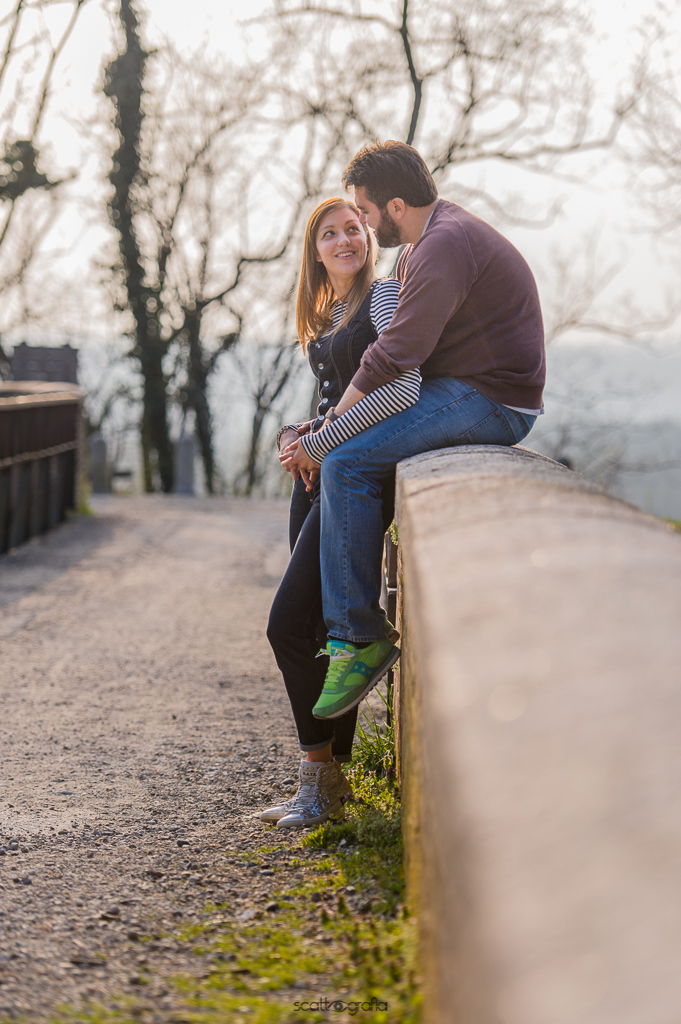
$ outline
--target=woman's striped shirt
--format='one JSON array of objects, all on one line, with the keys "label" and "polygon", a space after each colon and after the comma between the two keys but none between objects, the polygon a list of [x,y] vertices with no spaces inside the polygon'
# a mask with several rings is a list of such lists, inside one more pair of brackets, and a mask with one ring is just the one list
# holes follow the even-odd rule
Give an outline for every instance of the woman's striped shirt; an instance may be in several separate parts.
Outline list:
[{"label": "woman's striped shirt", "polygon": [[[312,459],[321,464],[324,458],[333,448],[371,426],[415,404],[419,399],[421,378],[420,369],[416,368],[402,374],[393,382],[383,385],[364,397],[334,422],[325,426],[323,430],[305,435],[301,438],[303,446]],[[370,307],[370,317],[378,335],[388,326],[397,306],[401,282],[393,278],[378,281],[373,290]],[[333,328],[339,324],[345,312],[346,304],[338,301],[332,311]]]}]

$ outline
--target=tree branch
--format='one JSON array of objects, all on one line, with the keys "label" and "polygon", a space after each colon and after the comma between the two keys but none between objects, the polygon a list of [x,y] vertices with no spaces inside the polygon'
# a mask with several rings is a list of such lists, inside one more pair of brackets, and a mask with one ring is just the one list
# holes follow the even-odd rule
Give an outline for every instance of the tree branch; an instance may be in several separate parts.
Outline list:
[{"label": "tree branch", "polygon": [[35,138],[39,127],[48,97],[50,81],[55,64],[74,28],[81,9],[88,0],[75,0],[75,6],[71,17],[56,47],[52,48],[51,56],[44,75],[42,91],[31,133],[31,139]]},{"label": "tree branch", "polygon": [[409,0],[403,0],[402,20],[399,32],[407,62],[410,78],[414,94],[411,117],[406,140],[407,145],[412,145],[416,132],[422,100],[422,85],[423,79],[418,76],[414,62],[408,25],[408,16]]}]

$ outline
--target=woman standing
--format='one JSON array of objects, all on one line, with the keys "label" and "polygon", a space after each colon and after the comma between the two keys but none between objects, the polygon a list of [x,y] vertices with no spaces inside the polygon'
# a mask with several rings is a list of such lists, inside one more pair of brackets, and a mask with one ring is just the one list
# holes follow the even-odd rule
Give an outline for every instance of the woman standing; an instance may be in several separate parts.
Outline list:
[{"label": "woman standing", "polygon": [[[286,449],[307,433],[306,446],[311,456],[322,464],[325,455],[337,445],[379,421],[414,404],[419,398],[420,372],[414,369],[365,397],[343,416],[336,417],[334,408],[358,368],[363,353],[389,323],[397,305],[401,283],[395,279],[377,280],[375,273],[376,252],[374,239],[353,202],[338,198],[325,201],[313,212],[306,230],[297,306],[298,336],[320,386],[319,416],[314,422],[283,427],[277,438],[283,464],[286,460]],[[291,800],[263,811],[260,819],[283,828],[317,825],[340,811],[352,791],[339,765],[350,760],[357,716],[357,707],[331,721],[314,718],[312,710],[322,692],[328,660],[316,656],[327,640],[322,614],[320,556],[320,484],[306,476],[295,480],[291,503],[289,533],[292,556],[272,606],[267,634],[286,686],[305,759],[300,763],[298,792]],[[386,529],[393,518],[393,486],[384,495],[384,521]],[[394,631],[386,619],[386,636]]]}]

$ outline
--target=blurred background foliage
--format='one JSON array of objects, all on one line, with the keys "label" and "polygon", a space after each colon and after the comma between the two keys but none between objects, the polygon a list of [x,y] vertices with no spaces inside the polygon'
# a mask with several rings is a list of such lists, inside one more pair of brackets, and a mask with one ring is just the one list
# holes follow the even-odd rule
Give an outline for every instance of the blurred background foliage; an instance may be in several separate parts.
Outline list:
[{"label": "blurred background foliage", "polygon": [[[617,38],[616,60],[604,42],[602,10],[571,0],[358,0],[344,4],[282,0],[254,4],[251,17],[229,22],[231,37],[210,35],[196,48],[160,30],[158,9],[150,0],[13,0],[0,6],[0,368],[7,376],[12,345],[22,340],[53,344],[69,340],[81,349],[81,378],[86,387],[91,430],[105,433],[112,460],[133,459],[143,489],[173,489],[173,444],[183,431],[196,435],[205,491],[276,492],[284,484],[272,458],[272,437],[281,419],[307,415],[313,388],[295,339],[293,311],[302,233],[309,213],[322,198],[339,193],[341,172],[359,147],[372,139],[399,138],[418,146],[431,168],[442,196],[475,210],[521,245],[540,281],[550,343],[566,337],[613,338],[654,349],[673,334],[679,310],[676,291],[681,168],[678,75],[674,54],[679,5],[646,0]],[[622,387],[601,375],[591,389],[563,374],[550,391],[557,413],[536,434],[550,454],[566,457],[607,484],[631,468],[631,444],[622,441]],[[574,215],[575,201],[608,202],[616,192],[630,217],[624,249],[604,238],[594,217]],[[658,254],[660,287],[633,288],[626,267],[643,250]],[[555,244],[548,254],[534,240],[549,231]],[[385,253],[380,268],[388,273],[396,254]]]}]

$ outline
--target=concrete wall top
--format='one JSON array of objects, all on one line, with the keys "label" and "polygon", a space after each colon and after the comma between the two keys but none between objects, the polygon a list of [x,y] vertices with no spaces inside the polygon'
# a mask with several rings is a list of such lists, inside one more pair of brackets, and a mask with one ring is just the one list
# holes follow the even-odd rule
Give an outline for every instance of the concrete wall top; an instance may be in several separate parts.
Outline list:
[{"label": "concrete wall top", "polygon": [[403,462],[398,469],[398,527],[402,552],[410,685],[417,689],[420,764],[405,767],[418,772],[423,915],[434,965],[428,1019],[470,1024],[675,1024],[681,1013],[681,535],[550,460],[525,449],[475,446],[430,453]]}]

